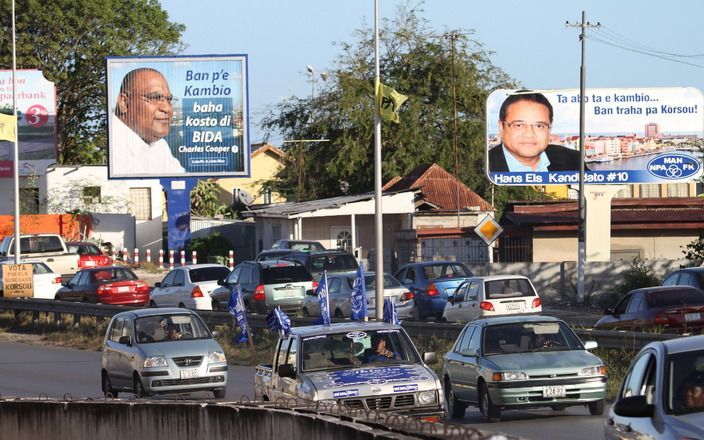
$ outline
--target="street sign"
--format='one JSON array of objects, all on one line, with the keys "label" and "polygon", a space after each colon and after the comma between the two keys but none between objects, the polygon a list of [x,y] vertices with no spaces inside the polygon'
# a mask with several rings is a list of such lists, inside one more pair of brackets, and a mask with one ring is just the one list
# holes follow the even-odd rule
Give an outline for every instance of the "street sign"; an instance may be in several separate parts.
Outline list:
[{"label": "street sign", "polygon": [[482,221],[476,226],[474,230],[477,235],[484,240],[487,245],[491,245],[498,237],[503,231],[503,229],[496,221],[492,216],[486,215]]}]

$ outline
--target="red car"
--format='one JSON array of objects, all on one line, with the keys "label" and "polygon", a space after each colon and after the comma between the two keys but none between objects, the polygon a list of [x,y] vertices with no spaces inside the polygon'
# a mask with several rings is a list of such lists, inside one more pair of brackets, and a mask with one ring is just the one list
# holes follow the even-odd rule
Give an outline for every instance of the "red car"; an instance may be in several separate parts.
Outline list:
[{"label": "red car", "polygon": [[605,315],[595,324],[594,329],[623,330],[638,330],[660,328],[666,332],[700,332],[704,327],[704,291],[688,286],[658,286],[636,289],[631,291],[619,301],[615,307],[605,309]]},{"label": "red car", "polygon": [[103,254],[95,244],[88,242],[68,242],[67,245],[69,252],[74,252],[79,254],[79,263],[78,265],[79,269],[94,267],[110,266],[113,265],[113,259],[109,256]]},{"label": "red car", "polygon": [[117,305],[134,305],[141,306],[147,303],[151,289],[146,282],[140,280],[129,268],[118,266],[84,269],[76,273],[55,295],[55,299],[69,301],[99,303]]}]

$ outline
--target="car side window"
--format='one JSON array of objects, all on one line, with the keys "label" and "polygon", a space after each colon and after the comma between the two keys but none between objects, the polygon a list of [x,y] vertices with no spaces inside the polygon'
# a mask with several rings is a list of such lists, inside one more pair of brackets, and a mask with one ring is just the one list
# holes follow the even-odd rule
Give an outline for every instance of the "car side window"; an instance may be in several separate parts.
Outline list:
[{"label": "car side window", "polygon": [[469,325],[465,330],[459,343],[457,346],[455,351],[459,353],[463,350],[469,347],[472,336],[476,329],[476,325]]},{"label": "car side window", "polygon": [[69,281],[67,285],[71,287],[77,286],[78,285],[80,280],[85,274],[85,272],[80,272],[76,274],[69,280]]},{"label": "car side window", "polygon": [[277,372],[279,366],[285,364],[289,363],[295,366],[296,349],[295,346],[295,338],[290,338],[281,340],[279,347],[276,364]]},{"label": "car side window", "polygon": [[81,277],[77,280],[77,285],[80,286],[86,286],[90,284],[92,280],[93,277],[94,279],[95,272],[84,272]]},{"label": "car side window", "polygon": [[641,293],[632,295],[631,300],[628,305],[626,309],[626,313],[634,313],[638,311],[642,308],[647,308],[647,304],[643,304],[644,295]]},{"label": "car side window", "polygon": [[175,276],[176,275],[176,271],[171,271],[173,272],[168,273],[162,282],[162,287],[167,287],[173,285]]},{"label": "car side window", "polygon": [[480,285],[478,281],[473,281],[468,284],[470,285],[469,286],[467,291],[466,300],[469,301],[474,301],[478,299],[478,294]]},{"label": "car side window", "polygon": [[238,283],[239,275],[241,272],[242,268],[240,265],[239,267],[235,267],[228,277],[227,276],[226,282],[229,284],[236,284]]},{"label": "car side window", "polygon": [[177,270],[174,277],[173,285],[176,286],[183,286],[185,282],[185,278],[184,273],[182,270]]},{"label": "car side window", "polygon": [[655,365],[654,358],[651,353],[647,353],[636,360],[624,383],[621,393],[621,398],[645,395],[649,392],[648,387],[648,375],[652,376],[650,385],[654,387],[654,373]]},{"label": "car side window", "polygon": [[453,301],[456,303],[464,301],[466,292],[467,290],[467,285],[466,283],[461,285],[457,289],[454,295]]},{"label": "car side window", "polygon": [[246,265],[242,267],[242,268],[239,275],[238,283],[241,284],[247,285],[251,284],[252,280],[251,281],[252,275],[252,267],[248,265]]},{"label": "car side window", "polygon": [[330,281],[329,288],[329,293],[331,294],[340,292],[341,284],[341,282],[339,278],[335,278]]},{"label": "car side window", "polygon": [[469,344],[468,348],[478,350],[480,349],[481,341],[481,331],[478,327],[473,333],[469,342]]},{"label": "car side window", "polygon": [[618,315],[623,314],[625,313],[628,305],[632,297],[632,295],[626,295],[625,297],[621,299],[614,309],[614,314]]},{"label": "car side window", "polygon": [[691,273],[683,272],[680,275],[678,282],[679,285],[684,285],[695,286],[694,279]]},{"label": "car side window", "polygon": [[669,275],[669,276],[665,278],[661,285],[666,286],[670,286],[679,284],[678,283],[679,274],[680,273],[676,272]]},{"label": "car side window", "polygon": [[109,339],[114,342],[118,342],[120,337],[122,336],[122,332],[124,323],[124,318],[118,318],[113,321],[110,333]]}]

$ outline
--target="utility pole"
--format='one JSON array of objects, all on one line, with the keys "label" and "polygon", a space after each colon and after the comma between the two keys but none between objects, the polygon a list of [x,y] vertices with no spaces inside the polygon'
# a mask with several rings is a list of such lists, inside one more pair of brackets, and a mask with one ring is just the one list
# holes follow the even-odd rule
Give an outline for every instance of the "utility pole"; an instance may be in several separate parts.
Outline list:
[{"label": "utility pole", "polygon": [[580,162],[579,177],[578,202],[578,268],[577,266],[578,275],[577,298],[579,303],[583,303],[584,299],[584,266],[586,258],[586,248],[585,239],[586,237],[585,224],[586,201],[584,195],[585,152],[584,140],[585,122],[585,87],[586,79],[585,46],[585,29],[590,28],[597,28],[601,26],[598,21],[595,26],[586,21],[586,13],[582,10],[582,16],[581,23],[574,23],[566,22],[566,27],[579,27],[581,30],[579,37],[581,44],[580,85],[579,130],[579,145],[581,158]]},{"label": "utility pole", "polygon": [[445,37],[449,39],[451,43],[452,84],[453,117],[453,138],[454,160],[454,170],[456,181],[456,198],[457,220],[457,227],[461,228],[460,217],[460,185],[458,159],[458,144],[457,140],[458,136],[457,115],[456,83],[455,47],[455,43],[459,35],[455,32],[449,33]]}]

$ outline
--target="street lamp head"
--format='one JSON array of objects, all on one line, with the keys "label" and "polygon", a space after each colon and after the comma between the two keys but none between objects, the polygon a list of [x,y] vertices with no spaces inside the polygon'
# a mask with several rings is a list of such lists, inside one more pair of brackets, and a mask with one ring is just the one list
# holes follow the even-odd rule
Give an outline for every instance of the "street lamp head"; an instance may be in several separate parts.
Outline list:
[{"label": "street lamp head", "polygon": [[320,73],[320,75],[323,80],[323,81],[327,81],[327,80],[329,76],[329,72],[328,71],[324,71]]},{"label": "street lamp head", "polygon": [[313,66],[309,65],[306,65],[306,68],[309,73],[314,74],[315,70],[314,70]]}]

